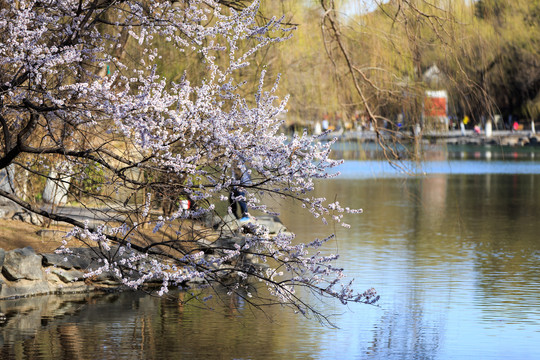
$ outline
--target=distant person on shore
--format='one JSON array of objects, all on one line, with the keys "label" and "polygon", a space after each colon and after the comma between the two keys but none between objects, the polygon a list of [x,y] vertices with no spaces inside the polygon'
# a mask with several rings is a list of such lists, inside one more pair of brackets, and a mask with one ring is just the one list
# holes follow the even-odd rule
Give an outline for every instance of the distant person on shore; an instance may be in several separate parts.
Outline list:
[{"label": "distant person on shore", "polygon": [[324,132],[328,130],[329,128],[329,121],[327,119],[323,119],[322,124],[322,131]]},{"label": "distant person on shore", "polygon": [[460,124],[460,127],[462,136],[465,136],[466,134],[466,126],[469,122],[469,119],[467,115],[466,114]]},{"label": "distant person on shore", "polygon": [[[234,215],[238,220],[243,221],[247,221],[251,219],[248,209],[245,196],[245,191],[239,190],[243,186],[248,186],[252,185],[251,177],[248,171],[243,162],[238,161],[233,164],[232,171],[232,178],[235,182],[235,185],[233,185],[232,190],[229,197],[229,201],[231,209]],[[240,217],[237,213],[238,207],[240,207],[241,214]]]},{"label": "distant person on shore", "polygon": [[466,114],[463,119],[463,123],[465,126],[466,127],[467,127],[470,121],[470,119]]}]

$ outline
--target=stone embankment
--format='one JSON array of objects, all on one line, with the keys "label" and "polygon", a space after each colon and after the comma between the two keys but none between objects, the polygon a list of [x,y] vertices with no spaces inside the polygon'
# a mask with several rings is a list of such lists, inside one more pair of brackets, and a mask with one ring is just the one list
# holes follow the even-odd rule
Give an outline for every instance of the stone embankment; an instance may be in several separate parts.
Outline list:
[{"label": "stone embankment", "polygon": [[[91,268],[90,266],[93,261],[91,256],[78,256],[68,259],[63,256],[55,254],[38,254],[30,247],[8,251],[0,250],[0,266],[1,270],[0,281],[0,299],[12,298],[54,293],[68,293],[94,291],[97,286],[84,282],[84,271]],[[89,249],[80,249],[80,255],[86,250],[90,253]]]},{"label": "stone embankment", "polygon": [[[87,292],[102,290],[123,290],[122,284],[111,272],[104,272],[90,278],[85,277],[85,274],[92,272],[102,266],[101,260],[104,256],[110,258],[114,255],[117,261],[124,257],[130,256],[130,252],[119,256],[117,252],[118,248],[113,246],[109,252],[104,254],[95,248],[72,248],[69,256],[63,254],[49,253],[43,254],[37,253],[30,247],[21,248],[8,251],[0,250],[0,300],[46,294],[61,294]],[[235,244],[243,245],[249,232],[253,228],[253,224],[239,222],[233,219],[214,219],[210,220],[212,226],[222,234],[214,241],[200,240],[199,245],[209,257],[219,255],[227,249],[234,249]],[[265,226],[271,234],[286,232],[286,229],[277,217],[263,216],[257,219],[257,224]],[[194,286],[198,285],[198,279],[186,284],[186,286]],[[223,265],[224,269],[229,265]]]}]

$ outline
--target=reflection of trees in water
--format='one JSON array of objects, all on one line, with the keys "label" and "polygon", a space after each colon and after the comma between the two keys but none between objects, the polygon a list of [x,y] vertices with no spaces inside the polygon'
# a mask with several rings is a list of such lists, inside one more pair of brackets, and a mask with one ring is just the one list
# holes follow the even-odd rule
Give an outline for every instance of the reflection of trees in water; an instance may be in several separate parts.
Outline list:
[{"label": "reflection of trees in water", "polygon": [[[360,140],[355,141],[337,141],[332,147],[332,157],[336,159],[355,160],[377,160],[388,161],[380,145],[375,142],[364,142]],[[400,154],[405,160],[408,156],[408,150],[403,146],[399,144],[391,145],[393,144],[388,144],[388,146],[394,146],[395,151]]]},{"label": "reflection of trees in water", "polygon": [[[540,296],[540,245],[538,241],[540,209],[540,175],[495,175],[470,176],[452,175],[414,179],[336,180],[320,183],[321,194],[339,194],[338,200],[352,207],[364,207],[365,213],[354,218],[352,231],[339,233],[339,250],[346,258],[352,252],[354,262],[369,262],[369,266],[378,266],[390,276],[398,276],[398,296],[388,301],[395,302],[373,329],[367,329],[371,342],[366,354],[381,358],[399,358],[399,351],[415,354],[415,358],[430,358],[437,354],[438,346],[444,345],[447,323],[446,310],[471,297],[462,297],[459,281],[474,278],[473,306],[489,320],[495,317],[523,322],[540,320],[537,300]],[[6,313],[7,321],[0,325],[0,359],[27,358],[75,359],[83,348],[83,358],[141,358],[214,357],[218,348],[223,358],[259,358],[286,357],[280,350],[315,358],[324,339],[302,319],[280,308],[266,309],[266,314],[277,321],[268,321],[265,315],[254,312],[237,298],[223,294],[204,305],[155,298],[141,294],[125,293],[102,296],[86,294],[60,297],[50,296],[0,302],[0,312]],[[297,213],[284,205],[282,219],[292,228],[300,228],[299,236],[312,236],[316,232],[327,234],[336,228],[315,225],[305,220],[305,213]],[[406,261],[398,267],[408,272],[395,275],[395,261]],[[365,259],[373,252],[382,258]],[[375,287],[377,280],[365,279]],[[182,300],[189,300],[187,292]]]},{"label": "reflection of trees in water", "polygon": [[264,314],[250,307],[241,296],[223,293],[203,304],[188,301],[191,295],[187,293],[161,298],[139,293],[126,292],[105,295],[45,296],[20,300],[16,303],[2,302],[0,309],[8,315],[8,319],[0,329],[0,359],[98,359],[121,358],[224,358],[272,358],[282,350],[303,352],[311,348],[315,354],[319,344],[305,345],[305,339],[289,335],[297,333],[305,320],[280,308],[266,308]]},{"label": "reflection of trees in water", "polygon": [[[540,177],[536,175],[485,175],[468,178],[469,184],[459,193],[459,197],[456,202],[463,212],[463,221],[467,231],[466,241],[474,247],[475,263],[480,287],[491,297],[498,294],[503,295],[502,291],[508,295],[518,295],[520,288],[524,288],[528,291],[534,290],[526,284],[540,283],[540,245],[538,241],[540,209],[538,205],[540,201],[540,188],[534,185],[540,185]],[[538,289],[534,289],[537,295]]]},{"label": "reflection of trees in water", "polygon": [[30,359],[38,358],[43,360],[48,358],[55,359],[82,359],[88,358],[84,344],[89,334],[81,330],[77,324],[79,315],[83,314],[88,305],[98,300],[106,303],[112,295],[106,296],[102,294],[68,294],[61,296],[40,296],[22,299],[4,300],[0,301],[0,311],[6,315],[6,320],[0,326],[0,359],[17,359],[21,358]]},{"label": "reflection of trees in water", "polygon": [[[409,248],[418,251],[421,246],[425,246],[424,253],[418,253],[425,264],[436,266],[430,258],[440,262],[442,257],[434,256],[437,252],[445,252],[444,263],[456,267],[470,259],[472,266],[472,274],[476,280],[476,288],[481,294],[475,297],[478,307],[485,315],[486,319],[506,317],[510,319],[540,319],[540,309],[531,306],[540,296],[540,289],[536,286],[540,281],[540,243],[538,242],[540,209],[540,188],[534,185],[540,184],[540,177],[536,175],[514,175],[487,174],[474,176],[466,175],[432,176],[418,181],[419,190],[411,190],[414,206],[411,210],[413,221],[410,225],[416,230],[408,237]],[[418,243],[423,240],[424,245]]]},{"label": "reflection of trees in water", "polygon": [[490,187],[475,183],[477,191],[484,193],[491,191],[498,196],[490,196],[490,204],[480,204],[468,203],[472,212],[484,212],[494,220],[489,225],[476,223],[471,228],[470,240],[475,246],[475,256],[474,260],[477,277],[478,288],[482,295],[478,298],[482,301],[481,308],[487,320],[492,319],[515,321],[519,319],[534,319],[538,324],[540,317],[540,309],[536,306],[532,306],[540,296],[540,290],[537,285],[540,281],[540,242],[538,242],[540,210],[538,206],[540,202],[540,192],[538,186],[540,179],[538,175],[485,176]]},{"label": "reflection of trees in water", "polygon": [[534,318],[536,322],[540,317],[540,309],[529,305],[535,303],[540,295],[540,290],[535,284],[540,283],[540,243],[538,242],[540,209],[540,188],[534,185],[540,184],[540,177],[536,175],[512,175],[487,174],[471,176],[461,175],[448,176],[445,205],[441,214],[445,222],[439,225],[439,232],[445,234],[456,234],[453,238],[454,248],[471,249],[476,288],[481,294],[475,298],[478,302],[478,307],[485,315],[486,319],[499,318],[521,319]]},{"label": "reflection of trees in water", "polygon": [[[348,221],[353,225],[349,232],[338,229],[339,249],[346,268],[360,268],[357,276],[377,288],[377,283],[383,281],[397,281],[398,285],[391,284],[390,299],[381,301],[399,301],[405,303],[386,315],[378,324],[373,334],[372,353],[379,354],[378,358],[390,358],[391,351],[402,349],[424,351],[425,357],[430,357],[429,349],[446,341],[442,337],[448,331],[455,332],[455,327],[448,330],[447,313],[458,314],[461,305],[476,318],[518,323],[528,328],[527,322],[540,322],[540,309],[537,305],[540,297],[540,243],[537,238],[540,233],[540,175],[513,175],[487,174],[483,175],[434,175],[409,179],[349,179],[326,181],[319,184],[317,196],[333,197],[351,207],[364,208],[364,213]],[[302,236],[333,231],[333,227],[322,228],[307,221],[303,216],[283,206],[282,219]],[[501,330],[506,326],[504,322],[493,325]],[[414,284],[423,288],[423,292],[412,288]],[[357,265],[367,261],[370,265]]]},{"label": "reflection of trees in water", "polygon": [[[407,233],[406,251],[400,251],[401,260],[407,265],[400,265],[401,270],[396,281],[394,292],[395,299],[388,300],[391,308],[387,310],[373,329],[371,342],[366,351],[367,357],[374,357],[383,359],[400,358],[431,359],[436,357],[437,352],[443,341],[443,336],[446,330],[447,308],[451,300],[449,291],[448,297],[443,297],[444,290],[438,291],[438,310],[434,312],[429,302],[433,300],[433,296],[427,288],[433,285],[429,279],[426,283],[426,278],[430,278],[430,271],[433,267],[426,264],[423,258],[425,254],[424,244],[425,238],[421,234],[418,226],[414,231]],[[417,206],[415,211],[411,212],[409,220],[417,224],[422,221],[422,213]],[[419,202],[421,198],[415,197]]]},{"label": "reflection of trees in water", "polygon": [[[409,144],[394,144],[393,147],[403,161],[412,157],[419,162],[428,161],[466,160],[501,161],[530,161],[540,156],[540,150],[535,147],[517,147],[495,146],[486,147],[461,145],[461,146],[440,144],[434,145],[423,143],[419,158],[413,157],[414,152]],[[376,160],[387,161],[382,148],[375,142],[358,140],[356,141],[337,141],[332,148],[332,157],[336,159],[355,160]]]},{"label": "reflection of trees in water", "polygon": [[425,318],[422,306],[412,300],[408,305],[403,308],[387,312],[381,319],[379,324],[375,326],[373,333],[373,339],[367,348],[365,354],[369,357],[384,359],[409,358],[420,359],[430,359],[435,358],[442,341],[441,336],[444,332],[444,321],[432,322]]}]

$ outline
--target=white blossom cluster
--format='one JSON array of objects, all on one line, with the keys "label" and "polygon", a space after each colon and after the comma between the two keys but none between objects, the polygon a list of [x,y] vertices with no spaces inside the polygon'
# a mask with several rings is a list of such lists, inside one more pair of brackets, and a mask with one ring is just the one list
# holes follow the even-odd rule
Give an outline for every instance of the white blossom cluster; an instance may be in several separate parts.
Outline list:
[{"label": "white blossom cluster", "polygon": [[[240,11],[224,8],[215,0],[166,1],[122,0],[20,0],[0,2],[0,75],[1,117],[5,144],[0,161],[1,169],[19,157],[28,156],[33,160],[18,165],[35,174],[45,176],[45,170],[56,162],[71,162],[69,178],[89,178],[86,168],[90,162],[104,173],[103,188],[111,190],[109,196],[146,191],[140,213],[144,219],[151,213],[152,189],[173,188],[190,201],[207,205],[189,210],[179,208],[153,222],[155,232],[181,218],[196,218],[213,211],[215,204],[225,201],[232,186],[241,186],[250,208],[268,212],[260,198],[265,194],[296,198],[313,216],[342,222],[344,214],[360,211],[342,207],[339,203],[327,204],[325,199],[309,197],[316,179],[331,177],[331,169],[341,163],[329,158],[331,143],[323,144],[305,133],[289,139],[279,132],[287,100],[276,97],[279,76],[267,86],[266,69],[260,75],[258,89],[252,98],[242,96],[245,86],[238,73],[249,65],[251,57],[264,46],[287,39],[290,31],[274,18],[261,25],[255,21],[260,2],[255,1]],[[243,246],[222,250],[219,256],[208,258],[198,251],[161,259],[151,246],[132,252],[129,234],[137,222],[111,228],[90,228],[79,225],[70,235],[109,252],[111,242],[121,244],[119,258],[104,258],[102,266],[87,276],[110,272],[134,289],[150,281],[162,281],[160,293],[194,279],[218,280],[225,270],[242,278],[254,277],[266,283],[271,293],[284,303],[303,308],[295,292],[295,287],[304,286],[342,300],[372,302],[375,295],[371,292],[357,295],[350,284],[337,288],[344,273],[330,264],[338,256],[309,255],[308,249],[320,247],[325,241],[294,245],[292,236],[281,235],[271,239],[264,230],[250,235]],[[173,46],[179,59],[193,53],[206,73],[202,80],[187,73],[177,82],[164,78],[158,70],[158,62],[166,62],[156,40]],[[250,171],[251,185],[241,184],[231,176],[231,169],[240,162]],[[263,270],[237,265],[248,253],[271,266]],[[138,48],[137,57],[129,62],[120,54],[129,43]],[[156,180],[153,173],[168,177],[166,181]]]}]

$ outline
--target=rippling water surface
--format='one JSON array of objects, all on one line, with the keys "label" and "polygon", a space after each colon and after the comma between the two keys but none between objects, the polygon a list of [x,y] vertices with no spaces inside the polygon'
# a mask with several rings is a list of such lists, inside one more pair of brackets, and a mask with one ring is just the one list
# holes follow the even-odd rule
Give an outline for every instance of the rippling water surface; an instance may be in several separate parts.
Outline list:
[{"label": "rippling water surface", "polygon": [[359,291],[374,286],[381,296],[379,307],[325,303],[317,305],[339,328],[330,328],[279,308],[267,309],[265,313],[254,312],[239,299],[223,296],[223,301],[213,300],[204,306],[181,306],[176,302],[137,293],[94,295],[51,296],[0,302],[0,311],[8,314],[7,321],[0,325],[0,359],[118,359],[122,358],[167,359],[280,359],[354,359],[373,358],[390,359],[539,359],[540,354],[540,157],[533,151],[520,150],[517,156],[476,150],[459,149],[427,159],[416,177],[404,176],[380,162],[349,160],[340,169],[342,177],[319,183],[317,194],[363,210],[363,214],[347,218],[352,229],[322,225],[289,203],[276,204],[284,223],[306,241],[335,232],[338,237],[327,246],[327,251],[341,253],[340,263],[354,280]]}]

